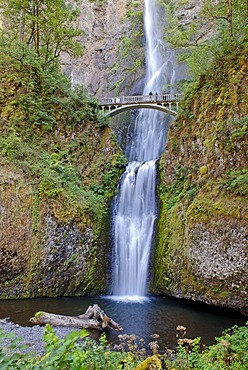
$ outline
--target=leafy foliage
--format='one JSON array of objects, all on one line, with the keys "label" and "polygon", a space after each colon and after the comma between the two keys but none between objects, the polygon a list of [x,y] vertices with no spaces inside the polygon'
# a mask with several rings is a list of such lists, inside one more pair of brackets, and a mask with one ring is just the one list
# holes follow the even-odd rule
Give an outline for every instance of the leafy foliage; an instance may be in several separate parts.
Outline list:
[{"label": "leafy foliage", "polygon": [[81,36],[82,32],[74,25],[78,15],[78,10],[69,2],[62,0],[0,0],[0,10],[3,18],[2,39],[7,44],[12,46],[8,52],[9,56],[16,57],[19,53],[19,60],[26,57],[27,49],[33,50],[42,60],[42,66],[44,69],[58,58],[62,52],[66,52],[74,56],[80,55],[82,50],[80,44],[76,42],[75,37]]},{"label": "leafy foliage", "polygon": [[225,190],[229,192],[233,192],[234,194],[248,196],[248,170],[246,169],[242,169],[244,170],[231,171],[227,174],[227,178],[222,180],[220,184],[220,187],[225,189]]},{"label": "leafy foliage", "polygon": [[45,369],[55,369],[92,370],[145,369],[152,359],[156,357],[156,362],[160,369],[163,362],[166,369],[171,370],[205,369],[208,370],[243,370],[247,369],[248,363],[248,324],[245,326],[241,327],[235,326],[225,331],[222,336],[216,339],[216,344],[209,347],[201,346],[201,338],[197,338],[193,340],[185,338],[179,342],[181,343],[176,350],[166,350],[165,354],[157,355],[157,349],[152,351],[154,356],[145,359],[145,353],[137,355],[137,345],[128,344],[126,350],[122,344],[121,350],[113,350],[107,343],[105,334],[102,334],[99,343],[96,342],[89,338],[86,330],[78,331],[73,331],[63,339],[59,339],[50,326],[46,325],[44,332],[45,354],[37,357],[36,354],[30,353],[26,347],[21,345],[21,338],[14,339],[14,334],[6,334],[0,330],[0,338],[4,344],[0,351],[0,365],[1,369],[13,369],[17,370],[28,369],[38,370]]},{"label": "leafy foliage", "polygon": [[[62,0],[40,0],[36,1],[16,0],[7,1],[1,0],[0,5],[4,20],[0,38],[0,117],[1,121],[0,130],[0,154],[10,163],[23,171],[31,181],[39,198],[59,198],[62,204],[66,204],[67,210],[73,208],[73,214],[67,215],[70,219],[86,213],[87,217],[92,216],[94,220],[101,221],[106,213],[106,198],[109,198],[115,184],[103,183],[102,178],[92,180],[95,186],[104,188],[102,193],[96,192],[89,186],[85,186],[86,178],[83,174],[81,161],[88,161],[83,166],[84,170],[90,166],[91,158],[97,151],[100,146],[100,135],[107,124],[107,120],[99,114],[97,102],[88,96],[86,90],[82,85],[72,88],[70,80],[61,72],[59,64],[59,57],[62,51],[78,56],[78,44],[74,38],[80,34],[75,25],[78,13],[77,9],[69,3]],[[107,171],[117,171],[118,163],[116,168],[104,168],[103,174],[107,176]]]},{"label": "leafy foliage", "polygon": [[36,54],[33,50],[27,49],[24,57],[20,60],[9,57],[6,53],[8,47],[5,43],[0,46],[0,75],[1,79],[0,98],[1,118],[5,121],[5,125],[16,128],[16,130],[23,130],[25,125],[25,132],[31,134],[35,126],[40,127],[45,131],[51,131],[58,122],[72,126],[82,122],[85,118],[97,122],[103,126],[102,118],[98,117],[98,109],[96,101],[88,97],[84,87],[77,87],[73,89],[69,80],[61,71],[57,62],[43,69],[42,62],[42,58]]},{"label": "leafy foliage", "polygon": [[86,117],[96,118],[96,104],[88,99],[85,89],[79,88],[72,91],[69,79],[60,71],[59,60],[61,53],[67,53],[75,57],[81,55],[82,48],[77,38],[83,33],[76,26],[78,12],[77,8],[70,3],[63,0],[9,0],[0,0],[0,10],[3,21],[0,30],[0,75],[1,79],[0,98],[1,117],[13,130],[13,126],[25,126],[26,131],[32,131],[34,126],[41,126],[48,131],[53,128],[58,120],[68,124],[72,124],[80,122]]},{"label": "leafy foliage", "polygon": [[245,370],[248,366],[248,325],[241,327],[234,326],[233,328],[226,330],[222,336],[216,339],[218,343],[206,348],[202,347],[200,344],[200,338],[195,339],[190,346],[191,347],[180,345],[176,359],[167,362],[168,369],[183,370],[194,369],[217,370],[224,370],[228,369],[239,370]]},{"label": "leafy foliage", "polygon": [[179,164],[175,170],[173,183],[169,184],[165,184],[160,186],[160,191],[163,198],[166,204],[166,208],[169,210],[178,202],[183,198],[192,199],[196,193],[199,189],[198,185],[190,182],[191,176],[189,173],[188,169]]},{"label": "leafy foliage", "polygon": [[63,339],[59,339],[50,326],[46,325],[44,332],[45,354],[39,357],[27,351],[27,348],[20,346],[21,338],[17,339],[13,339],[14,335],[10,334],[6,335],[3,331],[0,334],[0,338],[6,342],[6,338],[9,344],[0,350],[0,365],[1,369],[16,369],[14,370],[28,369],[39,370],[44,369],[49,370],[58,369],[89,370],[87,369],[98,370],[103,370],[107,369],[111,370],[126,369],[130,370],[134,369],[139,361],[136,356],[129,352],[121,352],[111,350],[107,343],[105,334],[102,334],[99,344],[87,337],[88,333],[84,330],[80,331],[73,331],[67,335]]},{"label": "leafy foliage", "polygon": [[248,27],[247,22],[248,10],[246,2],[242,0],[235,0],[229,1],[223,0],[217,1],[207,0],[203,0],[197,15],[190,24],[184,20],[184,15],[180,9],[190,9],[190,1],[186,0],[172,1],[164,0],[160,2],[166,7],[167,20],[166,31],[166,38],[168,43],[173,47],[181,49],[179,56],[180,60],[186,61],[189,67],[191,76],[198,78],[203,74],[207,72],[211,64],[216,58],[220,58],[233,49],[234,45],[243,45],[247,44]]}]

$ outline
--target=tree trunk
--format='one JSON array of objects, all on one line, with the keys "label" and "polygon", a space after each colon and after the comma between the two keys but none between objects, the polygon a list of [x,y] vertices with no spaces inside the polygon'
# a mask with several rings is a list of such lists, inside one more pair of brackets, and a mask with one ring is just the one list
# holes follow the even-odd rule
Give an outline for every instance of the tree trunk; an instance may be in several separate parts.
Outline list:
[{"label": "tree trunk", "polygon": [[120,331],[123,330],[121,326],[106,315],[104,311],[96,304],[88,307],[85,313],[78,316],[70,316],[60,315],[44,312],[37,312],[34,317],[30,318],[31,323],[40,325],[49,324],[53,326],[61,326],[79,328],[91,329],[98,330],[102,330],[108,327],[114,330]]},{"label": "tree trunk", "polygon": [[232,0],[225,0],[226,6],[226,10],[228,25],[228,32],[231,40],[233,40],[233,23],[232,6],[233,8]]},{"label": "tree trunk", "polygon": [[19,43],[22,43],[24,39],[24,26],[25,22],[24,20],[25,14],[23,9],[21,9],[20,15],[19,30],[18,35],[18,39]]}]

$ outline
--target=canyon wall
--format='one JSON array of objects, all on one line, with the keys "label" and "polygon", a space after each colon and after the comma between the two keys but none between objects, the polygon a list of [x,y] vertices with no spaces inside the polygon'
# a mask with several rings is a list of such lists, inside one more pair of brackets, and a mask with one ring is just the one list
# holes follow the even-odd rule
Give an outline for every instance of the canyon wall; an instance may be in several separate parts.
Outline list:
[{"label": "canyon wall", "polygon": [[[83,295],[92,293],[99,294],[106,290],[108,277],[107,269],[109,256],[111,252],[109,246],[109,202],[116,188],[118,180],[123,169],[123,159],[120,150],[117,146],[108,127],[98,128],[90,124],[79,128],[65,131],[60,125],[60,134],[49,133],[49,139],[52,147],[56,141],[55,148],[45,154],[50,163],[49,169],[46,164],[39,161],[44,152],[37,148],[37,156],[26,142],[18,139],[18,145],[13,138],[7,149],[12,151],[11,156],[4,157],[0,146],[0,256],[0,299],[13,298],[27,298],[40,296]],[[67,156],[62,159],[60,150],[66,150],[68,143],[73,157],[78,156],[77,163],[79,175],[77,183],[67,177],[66,172],[73,178],[72,163],[67,167],[67,161],[71,161],[71,157]],[[55,177],[62,171],[63,183]],[[36,167],[36,174],[30,176],[31,167]],[[39,137],[40,142],[47,141],[40,132]],[[39,168],[40,164],[45,169],[42,175]],[[28,157],[24,156],[25,147],[28,151]]]},{"label": "canyon wall", "polygon": [[78,27],[84,31],[84,35],[79,40],[82,44],[84,48],[84,55],[80,58],[72,60],[65,57],[63,61],[65,71],[70,77],[74,84],[84,84],[87,88],[90,94],[100,97],[105,96],[114,96],[120,94],[129,94],[141,92],[142,79],[144,75],[144,59],[145,55],[144,51],[143,18],[143,0],[136,1],[122,0],[114,1],[110,0],[102,1],[81,1],[76,3],[80,13]]},{"label": "canyon wall", "polygon": [[182,114],[171,124],[165,152],[159,164],[161,178],[159,187],[160,207],[160,215],[158,226],[156,260],[152,285],[154,291],[178,297],[201,301],[222,306],[239,308],[243,311],[247,311],[248,285],[248,243],[247,160],[247,121],[248,106],[247,71],[248,67],[244,49],[240,48],[230,57],[221,58],[213,67],[208,75],[202,77],[193,93],[182,106]]}]

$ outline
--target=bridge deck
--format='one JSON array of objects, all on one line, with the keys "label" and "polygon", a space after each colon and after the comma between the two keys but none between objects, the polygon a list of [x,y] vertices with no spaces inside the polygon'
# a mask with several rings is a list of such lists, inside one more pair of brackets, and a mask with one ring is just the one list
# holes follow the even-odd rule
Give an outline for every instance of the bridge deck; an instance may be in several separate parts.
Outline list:
[{"label": "bridge deck", "polygon": [[129,96],[98,98],[98,103],[101,108],[104,115],[111,117],[115,115],[125,111],[125,110],[140,109],[146,108],[151,109],[155,109],[169,114],[176,117],[178,110],[179,106],[179,102],[182,98],[182,94],[148,94],[150,95]]},{"label": "bridge deck", "polygon": [[100,106],[104,106],[119,105],[119,106],[124,105],[147,103],[156,103],[154,104],[163,103],[168,103],[179,102],[182,98],[182,94],[154,94],[152,95],[151,95],[128,96],[99,98],[98,102]]}]

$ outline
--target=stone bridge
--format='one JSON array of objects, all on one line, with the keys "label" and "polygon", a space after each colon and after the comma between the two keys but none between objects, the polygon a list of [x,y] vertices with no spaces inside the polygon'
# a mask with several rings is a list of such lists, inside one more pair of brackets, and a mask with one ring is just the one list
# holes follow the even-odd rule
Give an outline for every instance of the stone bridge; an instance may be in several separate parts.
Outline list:
[{"label": "stone bridge", "polygon": [[98,103],[101,108],[104,115],[111,117],[116,115],[122,112],[127,110],[140,109],[146,108],[147,109],[155,109],[174,116],[178,114],[179,103],[182,98],[182,94],[150,94],[152,95],[129,96],[98,98]]}]

